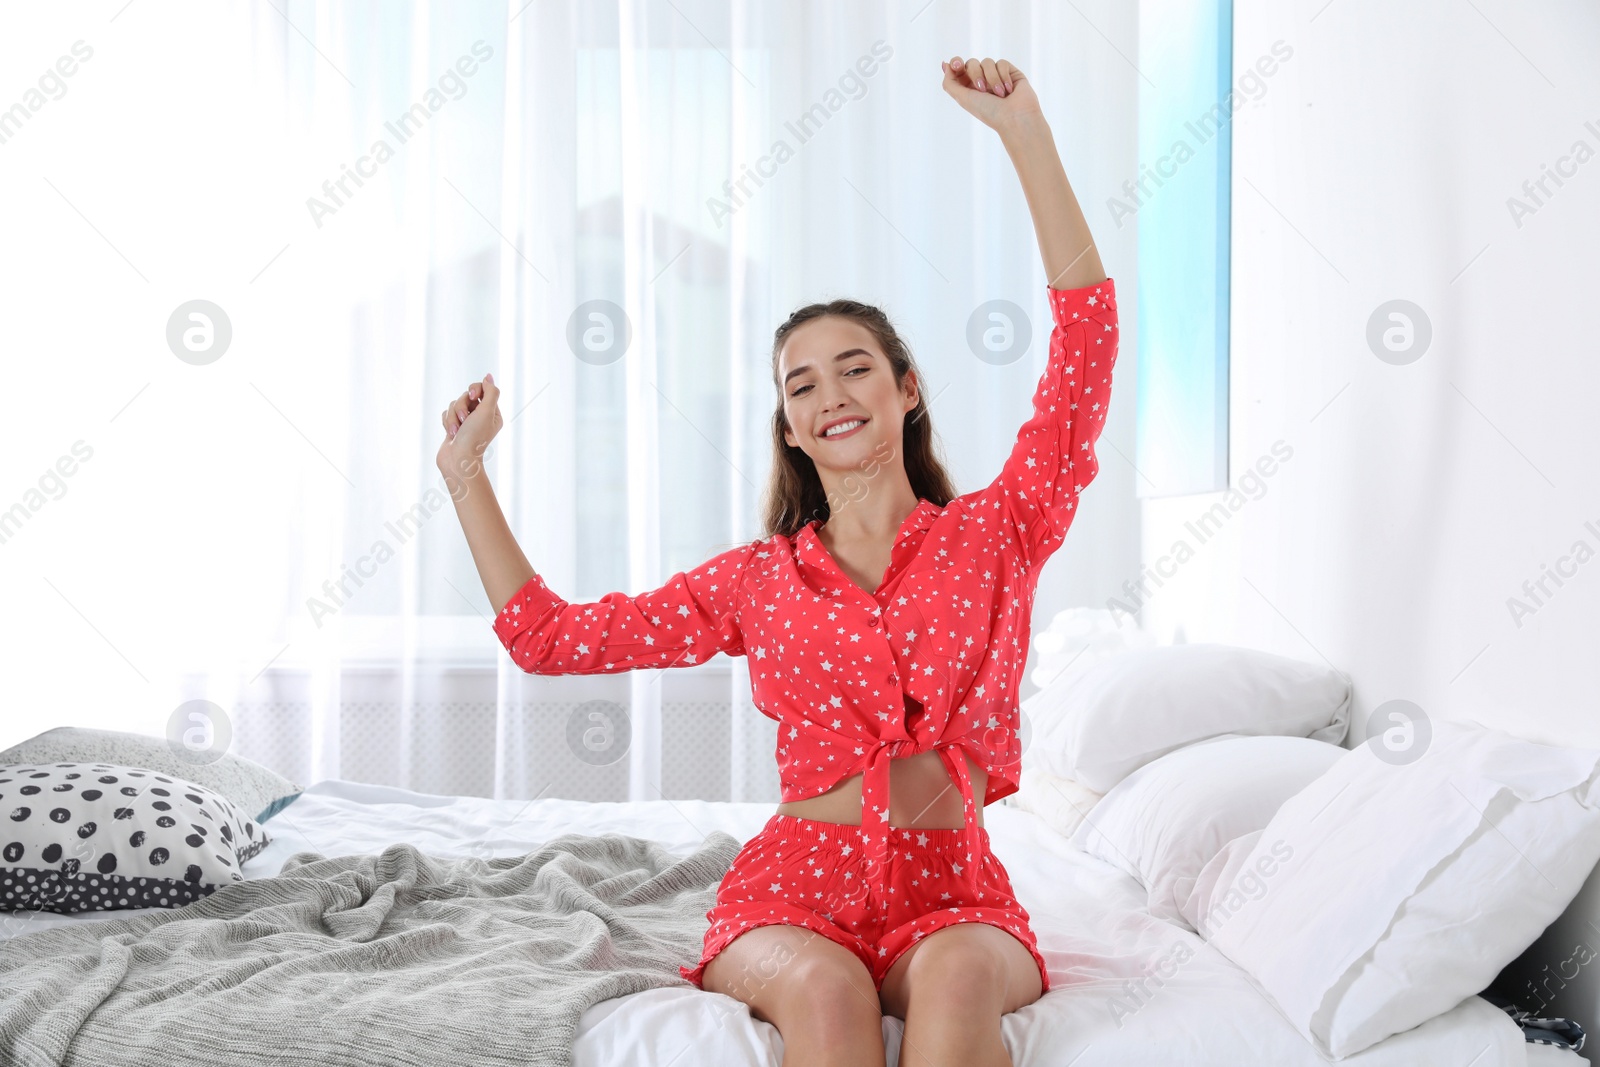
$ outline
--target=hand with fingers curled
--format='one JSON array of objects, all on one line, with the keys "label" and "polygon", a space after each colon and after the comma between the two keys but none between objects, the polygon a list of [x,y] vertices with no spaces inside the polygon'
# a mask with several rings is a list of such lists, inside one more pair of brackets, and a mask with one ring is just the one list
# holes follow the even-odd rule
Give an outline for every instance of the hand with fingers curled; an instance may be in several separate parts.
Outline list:
[{"label": "hand with fingers curled", "polygon": [[483,454],[504,423],[498,404],[499,390],[491,374],[486,374],[482,381],[473,383],[442,412],[442,421],[446,436],[436,456],[436,464],[447,477],[468,477],[476,473]]},{"label": "hand with fingers curled", "polygon": [[958,56],[941,64],[944,74],[943,87],[960,106],[992,129],[1000,130],[1005,124],[1029,117],[1037,117],[1042,114],[1038,98],[1023,73],[1007,60],[969,58],[965,60]]}]

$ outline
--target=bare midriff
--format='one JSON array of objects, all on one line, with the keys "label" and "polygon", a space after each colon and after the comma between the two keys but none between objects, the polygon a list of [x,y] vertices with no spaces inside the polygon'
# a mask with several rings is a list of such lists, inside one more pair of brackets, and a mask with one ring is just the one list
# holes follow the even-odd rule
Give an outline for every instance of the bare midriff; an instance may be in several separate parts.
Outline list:
[{"label": "bare midriff", "polygon": [[[890,760],[889,777],[889,824],[896,827],[960,829],[963,823],[963,802],[961,793],[949,774],[937,751],[932,750]],[[780,803],[776,813],[820,821],[856,825],[861,823],[863,774],[857,773],[820,794],[800,800]],[[987,774],[964,750],[957,749],[966,761],[976,803],[977,823],[983,825],[982,799],[986,792]],[[921,711],[912,701],[908,710]]]}]

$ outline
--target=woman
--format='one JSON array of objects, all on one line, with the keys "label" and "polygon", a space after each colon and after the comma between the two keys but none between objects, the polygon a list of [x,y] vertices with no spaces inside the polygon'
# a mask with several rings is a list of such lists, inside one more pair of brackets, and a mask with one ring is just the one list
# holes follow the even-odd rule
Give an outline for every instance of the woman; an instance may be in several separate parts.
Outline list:
[{"label": "woman", "polygon": [[774,343],[774,464],[765,502],[766,537],[716,556],[650,592],[572,605],[548,589],[518,549],[477,459],[502,424],[492,375],[473,385],[442,414],[447,436],[438,457],[495,614],[494,629],[516,663],[533,674],[593,673],[694,664],[721,652],[749,657],[755,705],[777,722],[783,802],[761,832],[743,847],[719,886],[699,964],[680,970],[693,983],[737,997],[782,1032],[786,1063],[884,1063],[880,1021],[886,1012],[906,1021],[901,1052],[905,1063],[1010,1064],[1000,1037],[1000,1017],[1037,999],[1050,985],[1029,921],[982,827],[981,806],[1016,792],[1020,751],[1017,703],[1037,571],[1066,535],[1079,493],[1099,470],[1093,449],[1105,417],[1118,336],[1115,298],[1027,78],[1008,61],[956,59],[944,64],[944,90],[1000,136],[1022,182],[1046,268],[1053,325],[1048,363],[1007,463],[989,487],[958,497],[934,452],[922,380],[906,348],[879,309],[849,301],[803,307],[778,329]]}]

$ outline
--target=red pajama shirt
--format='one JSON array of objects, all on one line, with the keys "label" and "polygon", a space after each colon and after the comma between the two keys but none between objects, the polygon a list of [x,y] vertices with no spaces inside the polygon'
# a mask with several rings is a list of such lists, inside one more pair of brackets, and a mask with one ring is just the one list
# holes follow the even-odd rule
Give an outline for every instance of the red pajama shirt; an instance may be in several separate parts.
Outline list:
[{"label": "red pajama shirt", "polygon": [[[492,625],[515,663],[531,674],[587,674],[693,665],[720,653],[748,657],[754,705],[778,723],[777,754],[783,802],[816,796],[857,773],[864,774],[861,824],[836,824],[776,814],[736,858],[719,888],[700,965],[680,972],[698,986],[705,963],[741,932],[770,922],[808,927],[856,951],[879,982],[898,956],[924,935],[954,922],[978,921],[1008,929],[1029,948],[1049,989],[1046,967],[1003,868],[989,849],[963,752],[988,773],[983,805],[1017,792],[1020,767],[1018,695],[1039,568],[1061,544],[1073,519],[1078,495],[1099,471],[1094,446],[1104,425],[1119,337],[1114,282],[1110,279],[1081,289],[1046,289],[1053,320],[1047,360],[1026,420],[998,476],[989,485],[939,506],[923,498],[900,527],[882,583],[870,594],[842,573],[810,522],[791,538],[780,534],[728,550],[642,594],[610,593],[590,603],[568,603],[535,575],[507,603]],[[906,830],[888,825],[890,759],[936,750],[964,799],[963,828]]]}]

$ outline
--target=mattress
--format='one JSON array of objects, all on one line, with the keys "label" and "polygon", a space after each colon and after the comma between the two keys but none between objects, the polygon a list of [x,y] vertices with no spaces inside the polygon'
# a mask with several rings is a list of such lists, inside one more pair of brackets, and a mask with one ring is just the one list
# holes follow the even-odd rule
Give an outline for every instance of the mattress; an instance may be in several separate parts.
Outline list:
[{"label": "mattress", "polygon": [[[990,805],[983,813],[993,846],[1029,915],[1051,975],[1052,989],[1038,1001],[1002,1018],[1002,1037],[1017,1067],[1122,1067],[1141,1064],[1317,1066],[1325,1062],[1238,967],[1191,932],[1149,915],[1141,886],[1126,874],[1073,848],[1036,815],[1008,805]],[[377,852],[400,841],[436,857],[520,855],[563,833],[620,833],[650,838],[685,856],[715,829],[744,841],[755,835],[774,811],[774,805],[695,801],[588,802],[554,799],[526,802],[434,795],[338,780],[317,783],[265,825],[274,841],[242,868],[246,878],[273,877],[287,857],[306,850],[330,856]],[[783,1044],[774,1026],[752,1018],[742,1002],[684,984],[602,1001],[583,1014],[574,1052],[582,1065],[706,1063],[779,1067]],[[1588,1061],[1571,1051],[1528,1044],[1506,1014],[1476,996],[1449,1011],[1340,1062],[1355,1067],[1413,1067],[1420,1064],[1484,1067],[1580,1067]],[[0,937],[18,936],[53,925],[97,922],[129,911],[68,916],[40,912],[0,916]],[[898,1063],[900,1020],[884,1018],[889,1067]]]}]

